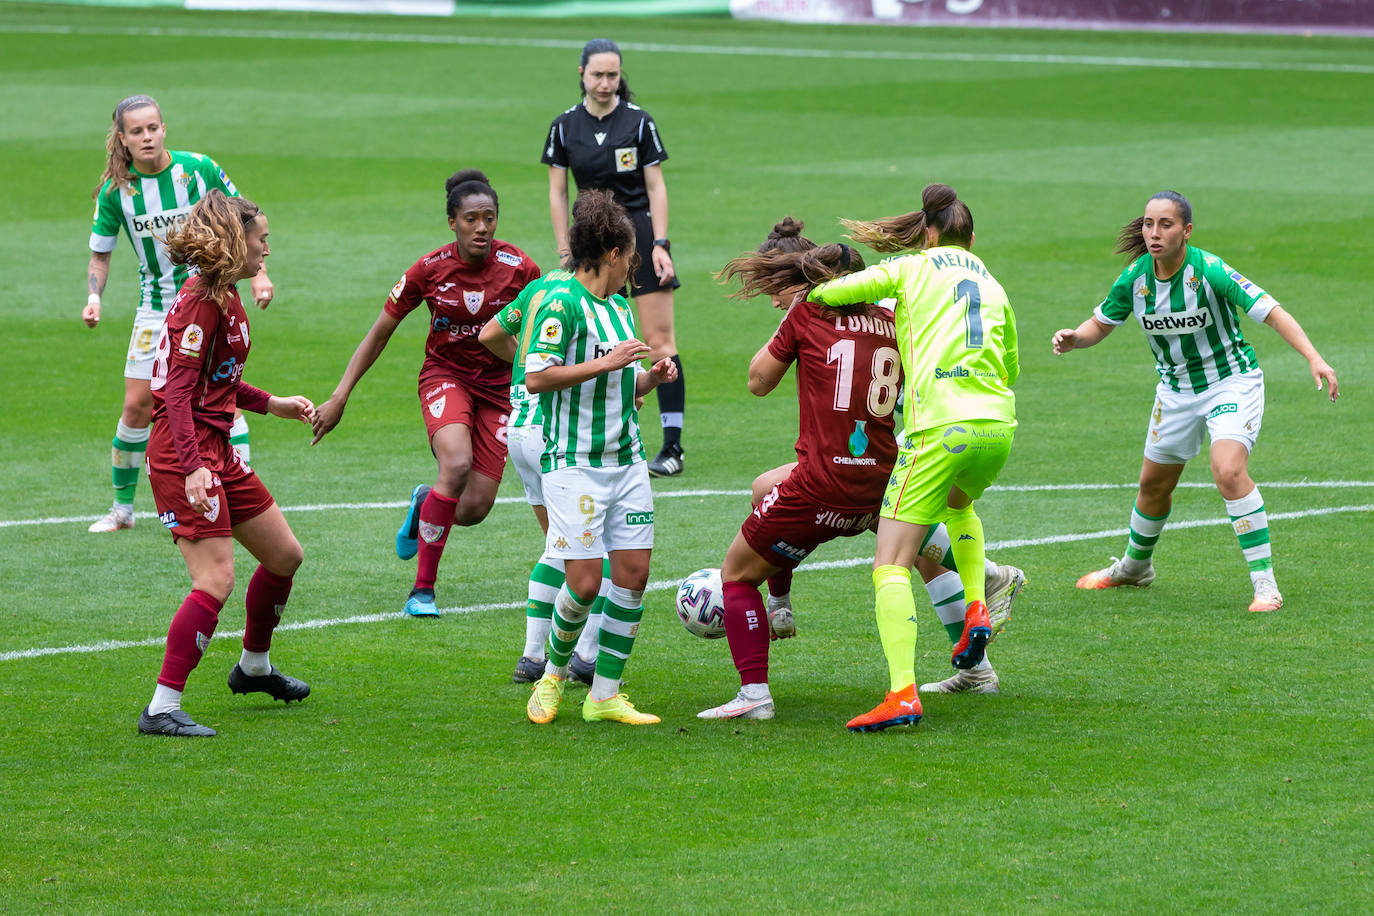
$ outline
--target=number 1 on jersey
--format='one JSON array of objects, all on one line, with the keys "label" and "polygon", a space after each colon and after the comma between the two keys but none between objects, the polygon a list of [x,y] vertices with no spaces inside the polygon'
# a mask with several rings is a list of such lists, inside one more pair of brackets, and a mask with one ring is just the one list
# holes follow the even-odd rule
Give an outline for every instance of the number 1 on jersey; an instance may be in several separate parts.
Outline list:
[{"label": "number 1 on jersey", "polygon": [[955,289],[955,302],[967,298],[968,302],[965,315],[966,331],[966,348],[975,349],[983,347],[983,328],[981,316],[981,291],[977,281],[965,279],[959,282]]}]

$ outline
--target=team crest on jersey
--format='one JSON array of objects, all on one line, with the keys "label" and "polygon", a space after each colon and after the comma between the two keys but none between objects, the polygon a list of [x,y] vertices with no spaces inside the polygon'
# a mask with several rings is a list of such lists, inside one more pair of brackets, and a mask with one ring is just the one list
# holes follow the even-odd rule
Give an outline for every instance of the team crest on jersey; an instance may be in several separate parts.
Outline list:
[{"label": "team crest on jersey", "polygon": [[198,324],[190,323],[184,331],[178,351],[185,356],[199,356],[203,341],[203,330]]},{"label": "team crest on jersey", "polygon": [[441,538],[444,532],[443,526],[433,524],[422,520],[419,525],[419,535],[426,543],[433,544]]},{"label": "team crest on jersey", "polygon": [[497,260],[510,266],[517,267],[521,266],[523,259],[519,256],[509,251],[501,250],[496,252],[496,256]]},{"label": "team crest on jersey", "polygon": [[192,178],[192,176],[184,171],[182,171],[175,176],[174,180],[184,188],[189,188]]},{"label": "team crest on jersey", "polygon": [[403,274],[399,281],[392,288],[390,296],[393,301],[398,301],[405,287],[406,281],[406,276]]},{"label": "team crest on jersey", "polygon": [[485,290],[471,291],[465,290],[463,294],[464,305],[472,315],[476,315],[481,308],[484,301]]},{"label": "team crest on jersey", "polygon": [[1195,293],[1199,291],[1201,284],[1201,278],[1195,274],[1193,274],[1187,279],[1186,284],[1190,290]]},{"label": "team crest on jersey", "polygon": [[428,410],[435,419],[441,418],[446,404],[446,394],[428,404]]},{"label": "team crest on jersey", "polygon": [[[208,496],[209,509],[205,514],[205,518],[212,523],[216,521],[220,512],[220,500],[218,496]],[[215,485],[219,485],[217,481]]]},{"label": "team crest on jersey", "polygon": [[615,149],[615,155],[617,172],[630,172],[635,171],[638,165],[636,148],[632,147]]},{"label": "team crest on jersey", "polygon": [[563,327],[561,322],[555,318],[548,318],[542,325],[540,331],[540,339],[542,343],[556,345],[562,342],[563,336]]}]

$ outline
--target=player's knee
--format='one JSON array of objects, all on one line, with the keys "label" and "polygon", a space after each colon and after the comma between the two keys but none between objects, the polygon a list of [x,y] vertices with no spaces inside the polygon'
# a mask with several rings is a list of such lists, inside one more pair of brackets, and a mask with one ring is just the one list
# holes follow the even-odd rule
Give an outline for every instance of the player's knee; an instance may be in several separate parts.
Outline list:
[{"label": "player's knee", "polygon": [[205,592],[218,600],[222,603],[226,601],[232,592],[235,584],[234,568],[232,562],[226,565],[217,565],[211,568],[203,570],[193,576],[192,583],[193,589]]},{"label": "player's knee", "polygon": [[289,578],[295,575],[303,562],[303,549],[299,541],[292,537],[290,543],[282,545],[278,555],[273,558],[273,563],[268,567],[270,571],[279,576]]},{"label": "player's knee", "polygon": [[439,460],[438,484],[440,489],[453,494],[461,493],[467,482],[472,466],[472,458],[470,454],[447,456]]}]

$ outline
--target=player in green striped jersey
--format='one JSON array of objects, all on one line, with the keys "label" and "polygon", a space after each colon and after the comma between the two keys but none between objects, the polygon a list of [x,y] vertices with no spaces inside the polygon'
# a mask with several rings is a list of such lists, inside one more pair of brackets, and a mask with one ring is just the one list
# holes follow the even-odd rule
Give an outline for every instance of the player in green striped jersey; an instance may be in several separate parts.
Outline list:
[{"label": "player in green striped jersey", "polygon": [[1276,611],[1284,603],[1275,581],[1265,507],[1261,494],[1248,472],[1248,459],[1262,424],[1264,400],[1263,378],[1254,352],[1241,333],[1239,312],[1269,326],[1307,360],[1318,391],[1327,386],[1332,403],[1339,397],[1336,374],[1312,345],[1300,325],[1271,296],[1218,257],[1188,243],[1193,228],[1191,203],[1175,191],[1161,191],[1149,199],[1143,215],[1125,226],[1119,235],[1117,252],[1127,254],[1130,261],[1094,314],[1074,329],[1061,329],[1052,336],[1053,351],[1060,355],[1096,344],[1134,313],[1154,354],[1159,378],[1125,555],[1107,567],[1081,576],[1076,587],[1088,589],[1149,585],[1155,578],[1151,556],[1171,508],[1173,492],[1187,461],[1199,454],[1205,432],[1210,439],[1211,471],[1249,566],[1253,595],[1250,612]]},{"label": "player in green striped jersey", "polygon": [[545,674],[536,684],[526,710],[535,723],[549,723],[557,713],[568,671],[569,657],[601,585],[603,552],[610,554],[611,582],[599,632],[599,648],[593,683],[583,707],[583,719],[654,724],[659,718],[636,710],[619,690],[621,675],[639,628],[653,542],[653,501],[639,428],[636,399],[677,375],[672,358],[659,359],[647,373],[638,363],[651,349],[637,337],[633,314],[624,298],[613,293],[624,284],[635,258],[633,223],[608,191],[587,191],[575,203],[570,236],[572,279],[546,296],[533,320],[533,332],[525,365],[527,390],[540,396],[545,444],[542,461],[544,494],[549,521],[545,552],[565,562],[566,580],[556,599]]},{"label": "player in green striped jersey", "polygon": [[874,560],[875,612],[890,675],[890,689],[881,705],[847,723],[852,731],[868,731],[918,722],[922,714],[913,665],[917,631],[910,573],[930,526],[945,522],[967,604],[962,633],[950,658],[957,669],[976,670],[988,667],[984,650],[993,633],[986,604],[984,531],[972,504],[998,476],[1009,455],[1016,425],[1013,386],[1019,374],[1015,318],[1003,288],[971,250],[974,240],[972,213],[949,185],[930,184],[923,191],[921,211],[867,223],[845,221],[853,239],[880,251],[915,251],[815,287],[808,298],[830,306],[895,298],[896,338],[905,379],[904,427],[897,458],[882,502]]},{"label": "player in green striped jersey", "polygon": [[[164,240],[169,230],[185,220],[192,205],[213,188],[237,197],[234,184],[215,161],[198,153],[166,150],[162,114],[155,100],[144,94],[124,98],[115,108],[107,141],[107,163],[95,193],[96,204],[89,246],[88,301],[81,317],[88,327],[96,328],[101,316],[101,303],[109,272],[110,257],[121,230],[130,241],[139,262],[140,295],[125,368],[125,394],[122,413],[112,445],[113,507],[90,527],[91,532],[110,532],[132,527],[134,497],[149,433],[153,403],[150,388],[154,352],[165,316],[188,273],[188,267],[171,263]],[[249,458],[248,427],[240,412],[236,413],[229,441],[247,463]],[[265,309],[274,291],[264,268],[251,281],[254,301]]]},{"label": "player in green striped jersey", "polygon": [[[505,432],[508,452],[542,532],[547,536],[548,520],[542,487],[543,417],[538,396],[529,393],[524,384],[524,361],[529,352],[536,314],[549,292],[566,286],[574,274],[560,267],[531,283],[484,326],[478,338],[493,354],[512,363],[510,395],[511,407]],[[564,561],[543,553],[531,572],[527,592],[525,645],[512,678],[515,683],[534,683],[543,676],[546,665],[546,646],[552,624],[555,597],[565,581]],[[610,584],[609,567],[603,563],[603,583],[568,666],[573,680],[590,686],[593,681],[600,617]]]}]

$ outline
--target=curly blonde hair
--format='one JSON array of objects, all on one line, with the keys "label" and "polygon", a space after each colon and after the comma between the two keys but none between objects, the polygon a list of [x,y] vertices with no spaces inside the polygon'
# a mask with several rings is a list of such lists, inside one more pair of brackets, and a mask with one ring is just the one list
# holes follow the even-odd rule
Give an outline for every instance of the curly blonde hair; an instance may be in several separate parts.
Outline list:
[{"label": "curly blonde hair", "polygon": [[169,231],[165,241],[169,258],[173,263],[190,265],[198,271],[205,294],[223,309],[226,294],[241,276],[247,260],[247,241],[246,228],[262,211],[254,202],[240,197],[228,197],[221,190],[213,189],[193,206],[185,222]]}]

